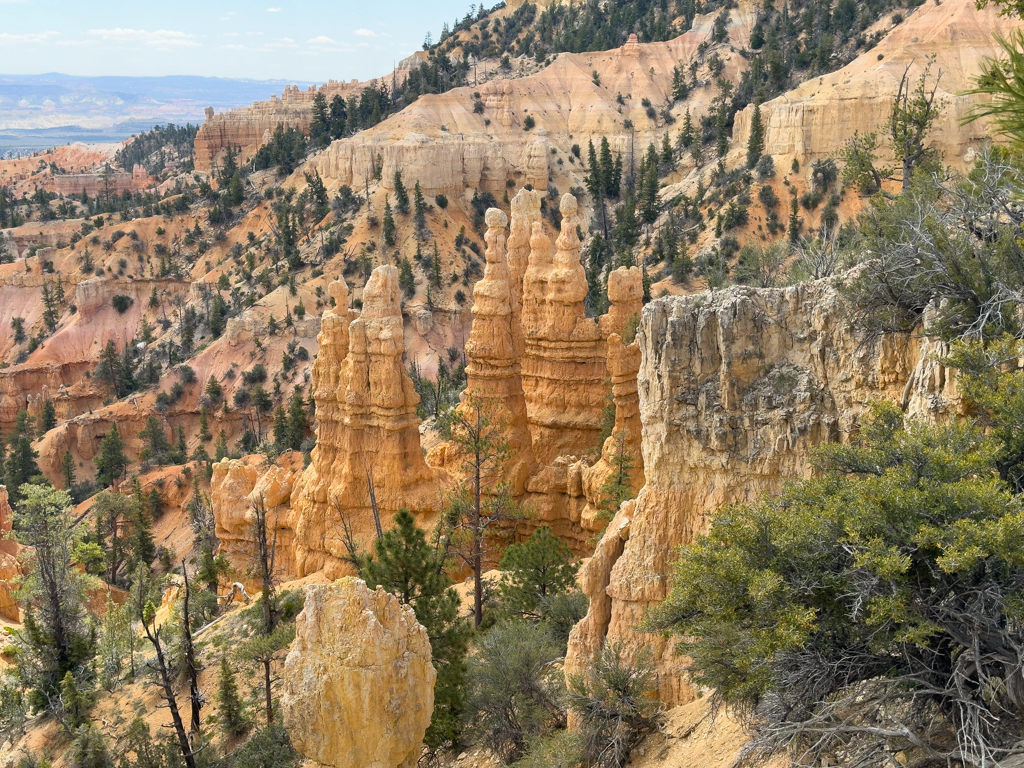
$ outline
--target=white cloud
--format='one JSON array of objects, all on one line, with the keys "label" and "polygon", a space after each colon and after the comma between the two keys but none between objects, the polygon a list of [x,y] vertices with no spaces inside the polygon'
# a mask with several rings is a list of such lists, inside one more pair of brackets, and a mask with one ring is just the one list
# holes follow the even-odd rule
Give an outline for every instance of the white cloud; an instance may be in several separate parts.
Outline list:
[{"label": "white cloud", "polygon": [[126,28],[115,28],[111,29],[96,29],[87,31],[89,35],[105,41],[148,47],[156,49],[185,48],[192,48],[200,46],[193,35],[178,31],[170,30],[157,30],[151,31]]},{"label": "white cloud", "polygon": [[41,43],[60,34],[55,31],[47,31],[39,33],[8,33],[6,32],[0,33],[0,40],[12,44],[24,44]]},{"label": "white cloud", "polygon": [[336,44],[338,42],[324,35],[320,35],[307,41],[309,44],[320,45],[327,45]]},{"label": "white cloud", "polygon": [[247,50],[247,46],[238,44],[225,44],[219,47],[223,49],[230,50]]},{"label": "white cloud", "polygon": [[377,37],[377,33],[376,33],[371,30],[363,28],[359,28],[354,31],[354,34],[361,37]]},{"label": "white cloud", "polygon": [[268,7],[265,12],[272,13],[277,13],[281,12],[282,9],[279,7]]}]

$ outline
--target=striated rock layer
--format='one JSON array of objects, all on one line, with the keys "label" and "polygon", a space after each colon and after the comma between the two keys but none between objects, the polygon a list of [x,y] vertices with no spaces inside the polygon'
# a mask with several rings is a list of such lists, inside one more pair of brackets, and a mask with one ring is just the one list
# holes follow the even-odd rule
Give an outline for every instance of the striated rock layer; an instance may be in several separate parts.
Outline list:
[{"label": "striated rock layer", "polygon": [[605,337],[596,321],[586,316],[584,301],[588,291],[586,275],[580,261],[580,242],[577,236],[578,206],[575,197],[567,193],[561,200],[562,223],[555,254],[551,255],[550,242],[538,222],[533,225],[529,263],[523,282],[523,330],[525,338],[525,354],[523,362],[523,382],[535,457],[543,464],[563,455],[584,455],[594,447],[598,438],[607,389]]},{"label": "striated rock layer", "polygon": [[505,475],[516,495],[522,495],[528,477],[536,469],[521,377],[521,365],[524,349],[523,333],[518,320],[520,313],[514,280],[506,256],[506,240],[505,231],[508,219],[500,209],[492,208],[486,212],[486,265],[484,275],[474,286],[473,323],[466,350],[469,363],[466,368],[467,384],[460,409],[472,407],[471,399],[478,399],[493,419],[502,426],[510,455]]},{"label": "striated rock layer", "polygon": [[[840,155],[845,144],[858,131],[862,136],[875,131],[882,140],[888,136],[887,124],[900,81],[906,69],[914,86],[933,55],[929,89],[938,78],[937,100],[943,105],[927,142],[942,152],[944,162],[965,170],[971,166],[976,150],[992,139],[990,126],[985,120],[962,126],[961,121],[982,97],[962,93],[972,87],[984,59],[1002,53],[992,34],[997,31],[1006,34],[1021,22],[1000,16],[997,5],[978,8],[973,0],[949,0],[941,3],[922,4],[878,44],[840,70],[810,80],[761,106],[765,130],[765,153],[775,156],[777,167],[789,165],[789,157],[796,157],[802,163]],[[738,159],[746,150],[753,111],[752,105],[736,115],[732,144]],[[892,162],[891,152],[884,140],[880,154],[884,162]]]},{"label": "striated rock layer", "polygon": [[607,641],[622,640],[628,649],[651,648],[658,666],[658,696],[667,706],[685,702],[693,696],[671,641],[660,635],[641,635],[633,630],[648,607],[665,599],[673,550],[707,528],[709,515],[723,503],[745,501],[778,487],[785,479],[809,476],[811,449],[828,441],[846,441],[873,399],[901,402],[908,412],[929,415],[945,414],[955,407],[956,391],[926,340],[886,336],[872,344],[851,329],[834,285],[823,281],[782,289],[734,288],[696,296],[663,298],[644,307],[638,338],[642,359],[639,372],[639,403],[645,485],[636,500],[623,504],[581,575],[583,587],[592,599],[587,617],[572,630],[566,664],[567,671],[579,670]]},{"label": "striated rock layer", "polygon": [[411,768],[417,764],[421,743],[433,711],[435,671],[431,663],[431,649],[426,630],[417,623],[414,612],[380,587],[371,592],[362,581],[348,576],[331,584],[306,586],[304,608],[296,619],[296,639],[285,661],[283,709],[284,722],[295,748],[315,764],[337,768]]},{"label": "striated rock layer", "polygon": [[[325,316],[319,341],[324,352],[314,368],[313,390],[320,422],[311,464],[298,480],[291,501],[296,514],[295,565],[299,576],[327,567],[329,576],[343,570],[342,559],[346,552],[342,532],[345,520],[358,540],[367,541],[373,536],[374,526],[371,497],[375,498],[384,528],[397,510],[404,507],[423,518],[419,524],[429,526],[438,506],[438,483],[434,472],[427,467],[421,449],[416,408],[419,398],[403,363],[404,340],[398,270],[395,266],[376,267],[363,292],[363,311],[357,319],[347,322],[347,293],[339,283],[333,289],[337,307]],[[347,336],[347,354],[339,360]]]}]

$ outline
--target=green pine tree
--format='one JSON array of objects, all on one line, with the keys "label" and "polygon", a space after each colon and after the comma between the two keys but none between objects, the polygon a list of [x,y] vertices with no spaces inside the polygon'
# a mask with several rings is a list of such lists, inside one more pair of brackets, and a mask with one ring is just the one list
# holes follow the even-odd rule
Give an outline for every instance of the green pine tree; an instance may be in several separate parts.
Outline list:
[{"label": "green pine tree", "polygon": [[287,413],[282,405],[278,405],[274,411],[273,424],[272,428],[276,447],[280,451],[288,450],[290,445]]},{"label": "green pine tree", "polygon": [[44,434],[55,427],[57,423],[55,408],[53,401],[48,398],[43,401],[41,412],[39,433],[41,437]]},{"label": "green pine tree", "polygon": [[549,527],[541,526],[525,542],[508,546],[501,561],[500,568],[502,575],[498,588],[503,613],[516,617],[539,619],[539,606],[547,597],[573,589],[579,565],[572,562],[572,554],[567,544],[553,534]]},{"label": "green pine tree", "polygon": [[409,198],[408,193],[404,185],[401,171],[396,170],[393,177],[394,183],[395,207],[396,212],[404,215],[409,213]]},{"label": "green pine tree", "polygon": [[288,446],[293,450],[300,451],[309,426],[309,419],[305,401],[300,393],[297,391],[292,394],[289,404],[287,426]]},{"label": "green pine tree", "polygon": [[97,469],[97,482],[103,486],[110,486],[123,475],[129,463],[128,459],[124,452],[124,444],[117,428],[116,423],[112,423],[107,435],[101,440],[99,454],[93,459]]},{"label": "green pine tree", "polygon": [[61,471],[64,482],[64,489],[70,492],[75,484],[75,466],[73,457],[70,451],[65,451],[61,463]]},{"label": "green pine tree", "polygon": [[385,246],[390,247],[394,246],[396,238],[396,227],[389,198],[386,198],[383,216],[382,227],[382,235]]},{"label": "green pine tree", "polygon": [[756,166],[763,153],[765,145],[765,131],[762,119],[760,104],[756,102],[751,120],[750,131],[747,148],[747,168],[752,169]]},{"label": "green pine tree", "polygon": [[218,684],[218,713],[221,727],[229,738],[240,736],[248,730],[250,725],[244,703],[240,695],[234,672],[226,654],[222,654],[219,667]]},{"label": "green pine tree", "polygon": [[424,531],[416,526],[413,516],[403,508],[394,517],[395,526],[376,541],[374,554],[363,563],[359,573],[371,589],[380,586],[414,609],[418,622],[425,627],[431,642],[433,662],[438,674],[435,690],[434,711],[424,742],[433,747],[458,743],[461,715],[465,709],[466,687],[466,656],[470,630],[467,621],[459,616],[459,598],[444,570],[443,556],[427,542]]},{"label": "green pine tree", "polygon": [[41,474],[36,459],[39,455],[32,446],[33,428],[33,420],[25,410],[18,412],[13,432],[8,441],[9,452],[5,461],[5,483],[14,502],[22,498],[21,486]]}]

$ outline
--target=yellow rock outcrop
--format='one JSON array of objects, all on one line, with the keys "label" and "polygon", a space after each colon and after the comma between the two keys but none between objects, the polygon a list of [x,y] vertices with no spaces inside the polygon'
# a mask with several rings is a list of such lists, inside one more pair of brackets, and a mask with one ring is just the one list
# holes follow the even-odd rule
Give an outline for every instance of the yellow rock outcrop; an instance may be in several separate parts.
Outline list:
[{"label": "yellow rock outcrop", "polygon": [[622,505],[580,576],[591,601],[588,616],[573,629],[566,662],[567,671],[580,670],[605,642],[621,640],[633,651],[649,647],[657,663],[659,700],[669,705],[687,702],[693,695],[671,639],[634,631],[648,607],[665,599],[673,550],[707,528],[709,517],[721,504],[750,500],[790,479],[809,476],[811,449],[826,442],[847,440],[874,398],[900,402],[908,412],[931,416],[956,409],[956,389],[934,356],[939,350],[916,338],[884,337],[873,342],[851,329],[835,285],[821,281],[782,289],[733,288],[688,297],[662,298],[644,308],[638,338],[642,360],[638,376],[643,461],[646,483],[636,499]]},{"label": "yellow rock outcrop", "polygon": [[331,584],[306,586],[304,608],[296,619],[296,638],[284,666],[283,717],[295,749],[315,764],[340,768],[411,768],[416,765],[422,740],[432,715],[436,674],[431,662],[431,649],[426,630],[416,622],[414,611],[381,588],[371,592],[364,582],[349,576]]},{"label": "yellow rock outcrop", "polygon": [[585,455],[597,443],[606,394],[606,340],[597,322],[586,316],[584,303],[588,290],[586,275],[580,261],[580,242],[577,235],[578,203],[570,193],[561,198],[561,231],[552,257],[549,240],[538,223],[533,224],[529,262],[523,281],[523,329],[526,347],[523,363],[523,383],[535,456],[543,465],[562,455]]},{"label": "yellow rock outcrop", "polygon": [[[920,5],[880,42],[840,70],[808,81],[761,106],[765,130],[765,153],[781,158],[798,158],[801,163],[840,155],[847,140],[858,131],[862,136],[875,131],[882,140],[888,136],[887,122],[900,81],[906,69],[914,85],[933,55],[929,89],[939,75],[937,98],[943,106],[927,142],[942,152],[944,162],[962,169],[970,167],[977,149],[993,137],[985,121],[964,125],[960,122],[981,97],[961,93],[971,87],[984,59],[1002,53],[993,36],[993,32],[1007,33],[1021,22],[1000,16],[998,7],[991,3],[979,9],[973,0],[950,0]],[[753,106],[736,114],[732,145],[737,158],[746,151]],[[891,153],[884,145],[880,155],[891,162]]]},{"label": "yellow rock outcrop", "polygon": [[524,350],[523,334],[518,319],[520,312],[514,282],[506,256],[506,227],[508,219],[500,209],[492,208],[486,212],[486,265],[484,275],[474,286],[473,325],[465,350],[469,361],[466,371],[467,385],[460,408],[473,407],[467,396],[480,400],[491,418],[502,426],[510,454],[505,474],[517,496],[523,493],[526,481],[536,468],[521,377],[521,366]]}]

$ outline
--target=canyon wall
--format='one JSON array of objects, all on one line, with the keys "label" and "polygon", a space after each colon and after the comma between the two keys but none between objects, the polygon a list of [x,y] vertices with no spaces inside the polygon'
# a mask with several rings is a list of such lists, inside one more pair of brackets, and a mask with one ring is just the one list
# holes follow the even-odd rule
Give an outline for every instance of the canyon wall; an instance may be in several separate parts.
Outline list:
[{"label": "canyon wall", "polygon": [[[650,116],[644,103],[671,104],[673,67],[698,57],[698,47],[710,37],[717,13],[697,16],[692,29],[671,41],[640,45],[635,38],[620,48],[605,52],[561,53],[538,73],[516,79],[496,79],[438,94],[423,95],[405,109],[376,126],[335,142],[308,161],[332,188],[345,184],[360,190],[375,177],[375,168],[381,167],[380,183],[390,191],[395,170],[401,170],[406,184],[419,181],[424,194],[472,194],[474,190],[489,191],[499,197],[511,186],[547,190],[552,179],[568,188],[579,182],[568,178],[581,166],[570,147],[607,137],[613,152],[627,156],[632,145],[638,152],[650,141],[661,141],[665,121]],[[715,89],[701,88],[671,108],[679,120],[687,107],[697,116],[706,111]],[[753,4],[732,10],[729,33],[737,40],[746,40],[755,17]],[[736,53],[725,51],[723,77],[737,81],[747,61]],[[476,94],[484,108],[479,112]]]},{"label": "canyon wall", "polygon": [[909,413],[930,417],[950,414],[957,408],[956,388],[936,358],[944,349],[919,338],[885,337],[872,341],[852,330],[839,294],[832,282],[822,281],[781,289],[732,288],[699,295],[658,299],[644,308],[637,340],[641,355],[638,389],[645,485],[635,501],[623,503],[580,576],[591,601],[587,617],[572,630],[566,666],[568,671],[580,670],[605,642],[622,640],[633,654],[646,646],[655,654],[659,700],[669,706],[694,697],[672,639],[635,631],[647,608],[666,598],[673,550],[707,528],[710,515],[723,503],[748,501],[790,479],[809,476],[811,449],[825,442],[848,440],[873,399],[900,402]]},{"label": "canyon wall", "polygon": [[[308,135],[311,121],[314,96],[319,92],[324,94],[329,103],[337,94],[345,99],[360,95],[363,89],[372,83],[353,79],[348,81],[330,80],[318,88],[314,85],[303,91],[297,86],[286,86],[281,96],[273,95],[268,100],[256,102],[250,106],[232,110],[216,115],[207,107],[206,120],[200,127],[195,140],[195,167],[197,171],[209,172],[221,158],[229,144],[239,148],[243,161],[251,158],[260,147],[269,141],[278,124],[286,128],[296,128]],[[392,77],[402,80],[411,66],[418,65],[424,54],[419,51],[398,64]]]},{"label": "canyon wall", "polygon": [[[964,171],[972,165],[976,150],[993,137],[986,120],[964,125],[960,122],[983,97],[961,93],[972,87],[985,58],[1003,52],[992,35],[1021,27],[1019,21],[999,16],[998,6],[991,4],[979,9],[972,0],[950,0],[919,5],[877,45],[840,70],[805,82],[783,95],[761,105],[765,134],[765,154],[775,155],[777,167],[788,167],[790,157],[803,163],[841,155],[844,145],[858,131],[862,136],[877,131],[883,145],[880,155],[889,162],[893,156],[886,143],[888,132],[886,126],[901,79],[907,69],[912,88],[934,55],[928,82],[929,90],[938,78],[936,96],[942,107],[927,144],[941,151],[944,162]],[[736,114],[732,145],[736,161],[746,152],[753,105]]]}]

